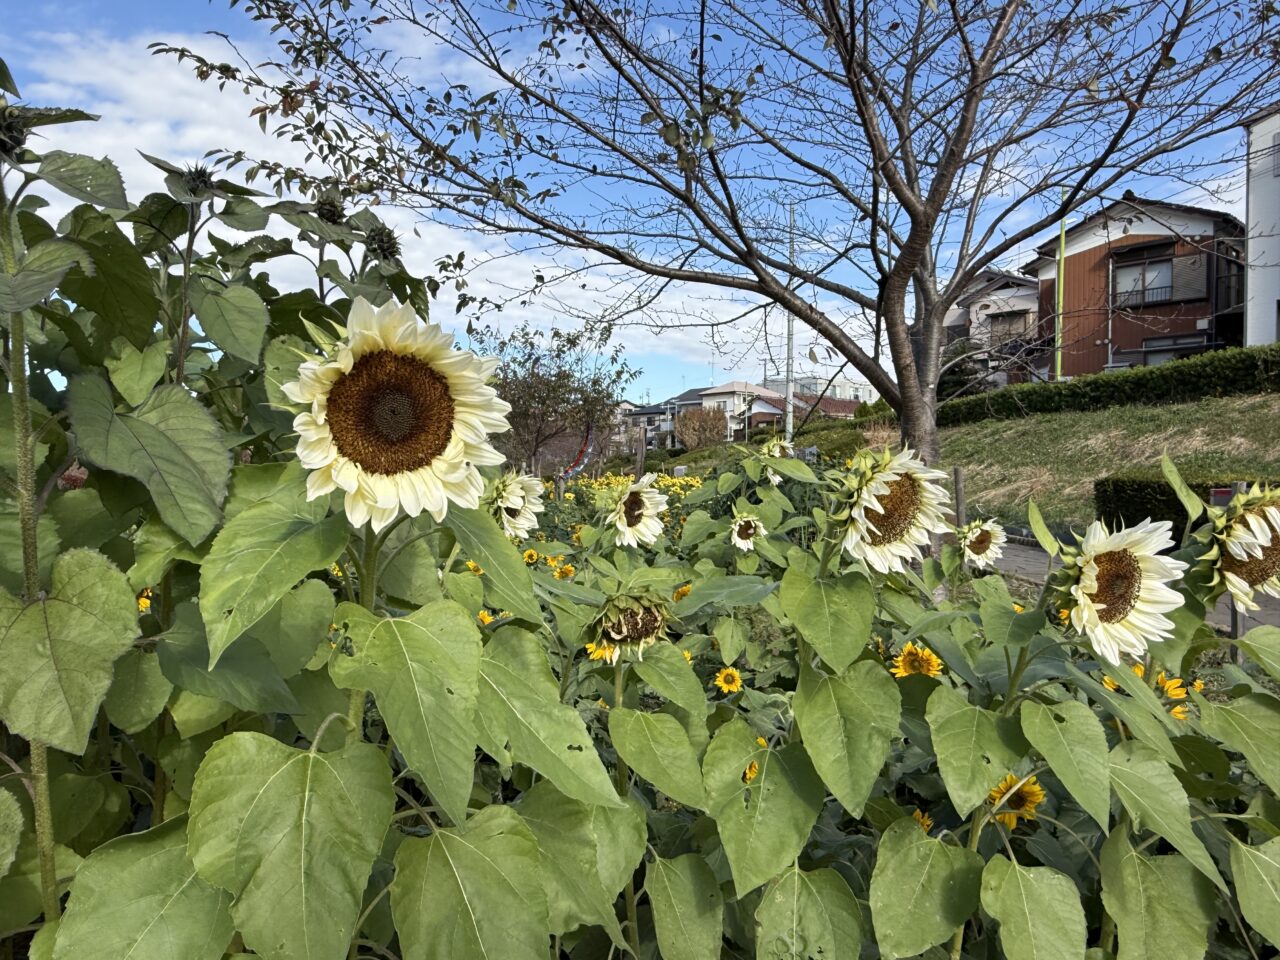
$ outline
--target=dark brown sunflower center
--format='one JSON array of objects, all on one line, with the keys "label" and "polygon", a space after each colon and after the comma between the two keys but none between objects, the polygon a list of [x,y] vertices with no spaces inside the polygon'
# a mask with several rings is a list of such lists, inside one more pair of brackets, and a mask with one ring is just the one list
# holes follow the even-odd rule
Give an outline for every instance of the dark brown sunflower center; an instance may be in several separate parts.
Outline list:
[{"label": "dark brown sunflower center", "polygon": [[1222,567],[1224,572],[1231,573],[1243,580],[1252,588],[1259,586],[1280,573],[1280,532],[1271,527],[1272,538],[1270,544],[1262,548],[1262,555],[1242,561],[1227,552],[1223,552]]},{"label": "dark brown sunflower center", "polygon": [[896,542],[910,529],[918,514],[921,502],[919,486],[914,476],[906,475],[889,483],[889,492],[879,498],[880,510],[867,510],[867,520],[877,529],[869,535],[870,544],[878,546]]},{"label": "dark brown sunflower center", "polygon": [[1097,589],[1089,596],[1095,605],[1104,605],[1097,613],[1102,623],[1112,623],[1122,620],[1135,606],[1139,598],[1142,581],[1141,565],[1135,555],[1130,550],[1117,550],[1099,554],[1094,559],[1097,569]]},{"label": "dark brown sunflower center", "polygon": [[971,553],[979,556],[985,554],[992,544],[992,532],[987,529],[983,529],[971,540],[968,548]]},{"label": "dark brown sunflower center", "polygon": [[639,610],[627,610],[609,627],[609,633],[622,642],[639,642],[656,635],[662,625],[662,617],[657,611],[647,608]]},{"label": "dark brown sunflower center", "polygon": [[454,406],[446,380],[422,359],[381,351],[360,357],[349,372],[334,383],[327,400],[327,418],[337,451],[371,474],[393,474],[411,471],[429,464],[446,449],[453,430]]},{"label": "dark brown sunflower center", "polygon": [[515,507],[507,506],[503,508],[503,513],[510,518],[514,518],[518,517],[520,513],[520,509]]},{"label": "dark brown sunflower center", "polygon": [[644,510],[644,499],[640,491],[630,492],[623,503],[623,516],[628,527],[636,526],[643,518]]},{"label": "dark brown sunflower center", "polygon": [[913,651],[903,656],[903,664],[907,671],[911,673],[928,673],[928,667],[924,658],[917,652]]},{"label": "dark brown sunflower center", "polygon": [[1006,807],[1012,810],[1021,810],[1028,806],[1029,800],[1021,788],[1005,798],[1004,802]]},{"label": "dark brown sunflower center", "polygon": [[756,526],[753,521],[747,520],[739,523],[737,531],[738,538],[742,540],[750,540],[755,536],[756,530]]}]

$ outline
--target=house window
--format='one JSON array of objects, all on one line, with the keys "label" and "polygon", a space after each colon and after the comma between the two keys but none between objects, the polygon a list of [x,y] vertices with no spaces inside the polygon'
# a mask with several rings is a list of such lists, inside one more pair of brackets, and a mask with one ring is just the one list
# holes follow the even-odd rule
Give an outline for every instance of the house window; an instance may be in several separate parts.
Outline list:
[{"label": "house window", "polygon": [[1173,285],[1173,260],[1156,260],[1115,266],[1113,280],[1113,299],[1116,306],[1128,307],[1167,302],[1172,299]]}]

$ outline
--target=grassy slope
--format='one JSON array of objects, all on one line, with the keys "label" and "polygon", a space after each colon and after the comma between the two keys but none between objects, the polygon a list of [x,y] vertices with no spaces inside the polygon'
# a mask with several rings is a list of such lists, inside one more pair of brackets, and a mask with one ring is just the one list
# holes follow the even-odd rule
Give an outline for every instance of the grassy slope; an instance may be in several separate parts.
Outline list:
[{"label": "grassy slope", "polygon": [[1155,464],[1166,450],[1179,466],[1229,470],[1243,478],[1280,475],[1280,395],[1267,395],[1211,399],[1183,405],[1120,407],[1098,412],[1045,414],[1012,421],[986,421],[942,431],[942,457],[946,466],[962,465],[970,513],[992,514],[1007,522],[1024,523],[1026,498],[1033,497],[1049,522],[1079,525],[1093,517],[1092,481],[1128,464]]}]

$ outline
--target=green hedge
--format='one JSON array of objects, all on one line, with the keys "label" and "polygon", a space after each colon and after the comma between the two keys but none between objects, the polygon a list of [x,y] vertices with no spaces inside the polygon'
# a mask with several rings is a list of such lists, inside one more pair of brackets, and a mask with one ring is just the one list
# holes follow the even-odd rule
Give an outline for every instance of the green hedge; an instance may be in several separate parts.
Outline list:
[{"label": "green hedge", "polygon": [[1014,419],[1038,413],[1097,410],[1119,405],[1193,402],[1206,397],[1275,392],[1280,391],[1280,343],[1265,346],[1214,351],[1160,365],[1083,376],[1061,383],[1043,382],[1013,385],[979,395],[944,402],[938,409],[939,426],[954,426],[989,419]]},{"label": "green hedge", "polygon": [[[1142,467],[1124,469],[1094,482],[1095,515],[1113,529],[1119,526],[1135,524],[1149,517],[1153,520],[1169,520],[1174,524],[1175,534],[1179,534],[1187,517],[1175,492],[1168,484],[1159,468]],[[1229,471],[1189,471],[1182,474],[1185,482],[1204,502],[1209,503],[1210,489],[1214,487],[1230,487],[1234,481],[1280,483],[1280,478],[1272,476],[1245,476]]]}]

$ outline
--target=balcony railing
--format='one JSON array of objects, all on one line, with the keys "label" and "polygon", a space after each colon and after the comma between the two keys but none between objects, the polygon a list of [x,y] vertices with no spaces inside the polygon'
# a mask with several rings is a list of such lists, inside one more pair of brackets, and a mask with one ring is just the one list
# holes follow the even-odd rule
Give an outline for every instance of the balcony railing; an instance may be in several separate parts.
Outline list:
[{"label": "balcony railing", "polygon": [[1170,302],[1172,300],[1173,290],[1172,285],[1139,289],[1115,291],[1113,295],[1113,306],[1120,308],[1130,308]]}]

